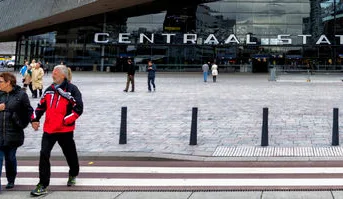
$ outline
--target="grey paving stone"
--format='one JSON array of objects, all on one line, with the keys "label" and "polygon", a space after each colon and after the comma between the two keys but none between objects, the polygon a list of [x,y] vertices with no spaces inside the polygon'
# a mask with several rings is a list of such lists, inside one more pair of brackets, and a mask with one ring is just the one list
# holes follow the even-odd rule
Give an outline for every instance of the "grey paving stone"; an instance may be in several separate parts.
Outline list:
[{"label": "grey paving stone", "polygon": [[31,198],[30,196],[30,192],[28,191],[8,191],[2,190],[0,193],[0,198],[3,199],[20,199]]},{"label": "grey paving stone", "polygon": [[260,192],[194,192],[189,199],[213,199],[211,198],[220,199],[260,199],[262,193]]},{"label": "grey paving stone", "polygon": [[[268,74],[221,74],[220,79],[216,84],[203,84],[201,74],[193,73],[158,73],[156,78],[157,92],[153,93],[147,93],[146,78],[146,73],[136,73],[136,93],[126,93],[122,92],[126,80],[124,73],[109,73],[73,72],[73,81],[82,92],[84,103],[84,114],[78,119],[75,134],[77,149],[82,155],[88,152],[139,152],[170,153],[192,155],[211,155],[218,146],[252,147],[260,144],[262,120],[262,107],[269,107],[270,146],[283,147],[322,147],[331,145],[332,119],[332,108],[337,107],[342,110],[343,106],[341,102],[341,89],[342,83],[339,76],[319,76],[313,77],[319,83],[277,82],[267,82]],[[19,155],[27,152],[39,154],[42,129],[34,131],[29,126],[25,131],[26,139],[24,145],[17,150]],[[205,146],[188,150],[192,107],[199,107],[198,118],[198,146]],[[127,130],[128,146],[118,145],[119,138],[121,106],[128,106],[128,123]],[[45,89],[51,81],[51,76],[45,76],[43,81]],[[31,99],[32,106],[36,107],[38,99]],[[338,80],[333,82],[323,83],[318,80]],[[287,76],[290,81],[300,77]],[[58,147],[54,147],[55,152],[62,152]],[[343,120],[339,120],[342,132]],[[18,83],[21,77],[17,73]],[[45,121],[43,116],[41,122]]]},{"label": "grey paving stone", "polygon": [[333,198],[336,199],[343,199],[343,191],[332,191]]},{"label": "grey paving stone", "polygon": [[76,199],[92,199],[96,198],[107,199],[113,199],[117,197],[117,196],[121,194],[121,192],[77,192],[73,191],[71,192],[57,191],[53,191],[43,198],[52,199],[65,199],[69,198]]},{"label": "grey paving stone", "polygon": [[263,192],[262,199],[291,199],[289,198],[296,199],[333,199],[332,195],[330,191],[317,191],[313,192],[299,191],[277,191],[273,192],[269,191]]},{"label": "grey paving stone", "polygon": [[123,193],[114,199],[188,199],[189,197],[192,193],[190,192],[125,192]]}]

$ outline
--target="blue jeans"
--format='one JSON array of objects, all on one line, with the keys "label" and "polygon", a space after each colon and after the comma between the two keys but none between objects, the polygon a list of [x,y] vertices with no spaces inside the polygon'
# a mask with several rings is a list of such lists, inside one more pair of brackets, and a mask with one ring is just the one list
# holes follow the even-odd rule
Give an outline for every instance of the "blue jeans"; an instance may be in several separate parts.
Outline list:
[{"label": "blue jeans", "polygon": [[[17,164],[16,153],[17,149],[15,146],[14,148],[8,147],[4,147],[0,148],[0,175],[1,177],[2,170],[3,160],[5,156],[5,161],[6,177],[8,182],[14,183],[17,173]],[[1,186],[1,181],[0,184]]]},{"label": "blue jeans", "polygon": [[151,83],[155,91],[155,83],[154,83],[155,81],[155,77],[148,77],[148,90],[151,91],[151,87],[150,83]]},{"label": "blue jeans", "polygon": [[204,82],[208,82],[207,81],[208,72],[203,72],[204,78]]}]

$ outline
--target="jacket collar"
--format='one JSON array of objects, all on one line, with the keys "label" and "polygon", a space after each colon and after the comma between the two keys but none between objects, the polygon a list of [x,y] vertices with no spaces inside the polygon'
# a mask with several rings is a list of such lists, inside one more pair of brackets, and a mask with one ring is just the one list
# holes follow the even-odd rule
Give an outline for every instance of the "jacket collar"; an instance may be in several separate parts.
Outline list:
[{"label": "jacket collar", "polygon": [[[10,90],[9,94],[13,94],[19,92],[21,89],[21,87],[17,85],[15,85],[11,91]],[[1,94],[5,94],[7,92],[1,91],[0,92]]]},{"label": "jacket collar", "polygon": [[51,85],[54,90],[57,90],[55,89],[60,88],[64,90],[68,87],[68,83],[67,79],[63,79],[65,80],[59,85],[53,84]]}]

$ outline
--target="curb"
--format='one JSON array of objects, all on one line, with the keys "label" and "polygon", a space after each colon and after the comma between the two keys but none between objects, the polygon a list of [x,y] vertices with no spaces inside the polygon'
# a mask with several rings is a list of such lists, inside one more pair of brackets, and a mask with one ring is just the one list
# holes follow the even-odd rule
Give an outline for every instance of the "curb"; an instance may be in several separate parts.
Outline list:
[{"label": "curb", "polygon": [[[149,153],[141,152],[112,152],[114,153],[102,152],[78,152],[79,160],[90,161],[154,161],[203,161],[207,162],[208,161],[221,162],[225,161],[240,162],[240,161],[247,162],[274,162],[293,161],[298,162],[321,161],[343,161],[343,157],[292,157],[288,156],[270,157],[256,156],[258,157],[224,157],[202,156],[187,155],[177,154]],[[17,160],[39,160],[39,153],[17,153]],[[51,160],[66,160],[62,153],[51,153]]]}]

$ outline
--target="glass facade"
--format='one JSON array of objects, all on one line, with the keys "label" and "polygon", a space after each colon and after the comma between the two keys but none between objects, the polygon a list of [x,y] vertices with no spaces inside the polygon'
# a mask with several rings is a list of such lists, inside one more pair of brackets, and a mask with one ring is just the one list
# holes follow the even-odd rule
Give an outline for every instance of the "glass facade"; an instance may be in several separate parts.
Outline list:
[{"label": "glass facade", "polygon": [[91,70],[95,66],[100,70],[105,70],[108,66],[111,71],[125,71],[124,63],[128,57],[132,57],[137,66],[144,66],[150,58],[158,65],[159,70],[170,71],[190,71],[199,70],[201,65],[206,61],[216,62],[223,71],[230,71],[239,69],[242,65],[246,65],[247,70],[254,72],[267,72],[270,67],[274,65],[289,69],[304,69],[312,64],[317,70],[341,70],[341,60],[343,56],[343,23],[343,0],[208,0],[181,1],[177,0],[158,0],[151,3],[102,14],[57,25],[23,34],[18,41],[17,54],[19,65],[25,60],[37,59],[55,64],[65,61],[73,70]]}]

